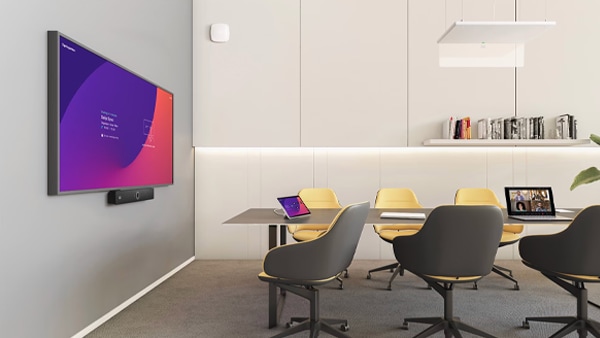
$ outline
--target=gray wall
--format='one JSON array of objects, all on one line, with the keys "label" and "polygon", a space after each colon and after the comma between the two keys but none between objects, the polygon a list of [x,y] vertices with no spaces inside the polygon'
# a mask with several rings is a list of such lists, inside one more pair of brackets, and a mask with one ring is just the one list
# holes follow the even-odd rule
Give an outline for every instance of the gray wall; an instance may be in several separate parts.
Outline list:
[{"label": "gray wall", "polygon": [[[71,337],[194,255],[194,166],[192,141],[192,0],[27,0],[3,0],[0,10],[1,45],[0,68],[0,159],[0,261],[0,329],[2,337]],[[175,185],[157,188],[154,200],[117,206],[106,205],[106,193],[91,193],[61,196],[47,196],[46,114],[47,30],[58,30],[175,93]]]}]

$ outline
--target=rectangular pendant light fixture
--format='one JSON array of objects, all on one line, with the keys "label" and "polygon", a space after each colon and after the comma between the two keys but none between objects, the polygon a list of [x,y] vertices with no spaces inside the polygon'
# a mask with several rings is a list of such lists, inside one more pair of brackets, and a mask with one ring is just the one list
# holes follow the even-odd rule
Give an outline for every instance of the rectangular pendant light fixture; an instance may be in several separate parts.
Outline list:
[{"label": "rectangular pendant light fixture", "polygon": [[557,24],[553,21],[473,21],[469,22],[457,21],[446,31],[438,41],[440,66],[445,67],[522,67],[524,63],[524,44],[542,34]]}]

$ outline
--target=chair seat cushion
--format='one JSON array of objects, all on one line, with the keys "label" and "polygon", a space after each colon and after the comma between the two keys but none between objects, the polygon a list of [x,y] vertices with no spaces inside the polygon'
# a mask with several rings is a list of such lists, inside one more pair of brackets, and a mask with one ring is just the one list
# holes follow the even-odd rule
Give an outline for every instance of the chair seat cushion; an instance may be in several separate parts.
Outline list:
[{"label": "chair seat cushion", "polygon": [[263,281],[273,283],[293,285],[299,285],[308,286],[308,285],[312,286],[325,284],[335,279],[337,275],[324,279],[315,280],[301,279],[294,279],[282,278],[274,276],[269,275],[263,271],[263,272],[259,273],[258,278]]},{"label": "chair seat cushion", "polygon": [[416,230],[412,229],[410,230],[389,230],[381,231],[379,234],[380,238],[386,241],[387,242],[392,243],[394,238],[398,237],[399,236],[410,236],[415,234],[420,230]]},{"label": "chair seat cushion", "polygon": [[474,282],[482,278],[484,276],[462,276],[458,277],[454,276],[447,276],[427,275],[422,275],[427,279],[428,279],[441,282],[458,283]]},{"label": "chair seat cushion", "polygon": [[325,230],[300,230],[302,231],[297,231],[292,235],[295,240],[300,242],[314,239],[325,233]]},{"label": "chair seat cushion", "polygon": [[531,268],[539,271],[545,274],[558,277],[564,279],[572,281],[589,282],[593,282],[597,283],[600,282],[600,276],[592,275],[585,275],[579,274],[565,273],[557,271],[550,270],[542,267],[540,267],[525,260],[521,260],[525,265]]},{"label": "chair seat cushion", "polygon": [[509,232],[503,231],[502,236],[500,242],[501,245],[505,245],[510,244],[517,242],[520,238],[520,234],[516,233]]}]

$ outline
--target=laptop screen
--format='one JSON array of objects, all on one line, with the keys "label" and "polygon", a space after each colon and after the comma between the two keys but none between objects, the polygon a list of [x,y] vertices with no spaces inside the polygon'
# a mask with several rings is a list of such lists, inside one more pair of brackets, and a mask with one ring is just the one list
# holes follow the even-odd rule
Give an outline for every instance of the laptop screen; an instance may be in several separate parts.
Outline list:
[{"label": "laptop screen", "polygon": [[281,205],[286,216],[286,217],[290,219],[310,215],[310,211],[299,196],[290,196],[286,197],[278,197],[277,199]]},{"label": "laptop screen", "polygon": [[508,215],[555,215],[555,209],[553,196],[551,187],[505,187],[505,191],[506,203]]}]

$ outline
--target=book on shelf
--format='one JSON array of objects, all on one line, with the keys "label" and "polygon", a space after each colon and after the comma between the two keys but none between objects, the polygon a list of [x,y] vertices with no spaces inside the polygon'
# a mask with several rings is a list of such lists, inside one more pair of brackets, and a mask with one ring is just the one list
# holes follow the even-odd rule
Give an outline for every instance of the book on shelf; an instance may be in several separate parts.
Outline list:
[{"label": "book on shelf", "polygon": [[556,139],[577,139],[577,121],[573,115],[569,114],[560,114],[556,119]]},{"label": "book on shelf", "polygon": [[442,136],[445,139],[471,139],[472,134],[471,121],[469,117],[459,118],[451,117],[443,123],[443,127]]},{"label": "book on shelf", "polygon": [[[482,118],[477,121],[477,139],[544,139],[544,119],[542,116],[536,117],[516,117],[487,118]],[[442,134],[444,139],[472,139],[472,129],[470,117],[458,118],[452,116],[443,123],[443,130]],[[576,121],[572,121],[566,123],[561,131],[563,133],[574,133],[576,129]],[[557,118],[557,125],[559,123]]]}]

